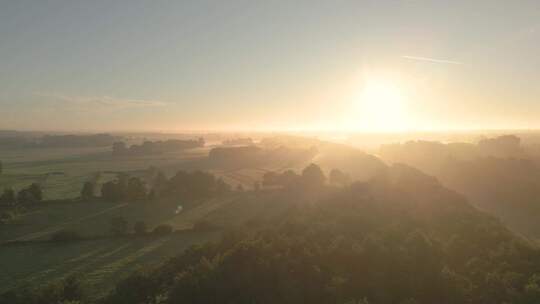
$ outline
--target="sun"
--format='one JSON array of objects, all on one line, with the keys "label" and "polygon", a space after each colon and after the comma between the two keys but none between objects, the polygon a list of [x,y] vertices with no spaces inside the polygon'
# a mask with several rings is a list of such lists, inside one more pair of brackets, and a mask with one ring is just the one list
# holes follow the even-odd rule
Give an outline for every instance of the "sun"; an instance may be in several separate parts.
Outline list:
[{"label": "sun", "polygon": [[406,109],[404,97],[398,86],[392,83],[380,81],[369,81],[365,83],[359,95],[355,98],[356,116],[356,127],[368,131],[382,131],[386,132],[397,131],[405,131],[408,127],[408,117]]}]

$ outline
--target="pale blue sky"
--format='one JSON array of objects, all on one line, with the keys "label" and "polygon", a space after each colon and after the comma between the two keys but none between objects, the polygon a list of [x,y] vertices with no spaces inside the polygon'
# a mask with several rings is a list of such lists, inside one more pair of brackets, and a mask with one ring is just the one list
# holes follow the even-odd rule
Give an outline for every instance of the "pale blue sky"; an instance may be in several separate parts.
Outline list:
[{"label": "pale blue sky", "polygon": [[3,113],[0,128],[64,130],[156,130],[269,128],[341,128],[364,118],[360,114],[352,114],[355,91],[360,91],[371,78],[396,86],[406,98],[406,111],[411,129],[445,128],[540,127],[537,118],[540,114],[540,1],[265,1],[50,1],[0,0],[0,105]]}]

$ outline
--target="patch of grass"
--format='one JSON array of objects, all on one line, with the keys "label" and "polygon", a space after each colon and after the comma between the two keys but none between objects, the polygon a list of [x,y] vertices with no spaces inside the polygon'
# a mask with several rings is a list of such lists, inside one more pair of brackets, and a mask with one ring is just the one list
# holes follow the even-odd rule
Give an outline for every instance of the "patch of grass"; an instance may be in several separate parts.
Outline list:
[{"label": "patch of grass", "polygon": [[135,238],[104,239],[62,243],[50,242],[41,242],[4,246],[0,252],[0,293],[16,287],[26,285],[35,287],[42,286],[52,281],[61,279],[73,275],[79,276],[85,285],[87,285],[96,296],[103,295],[113,287],[113,283],[124,277],[138,267],[150,266],[161,262],[193,245],[217,239],[217,233],[212,233],[192,232],[194,233],[171,234],[166,237],[155,238],[151,237]]}]

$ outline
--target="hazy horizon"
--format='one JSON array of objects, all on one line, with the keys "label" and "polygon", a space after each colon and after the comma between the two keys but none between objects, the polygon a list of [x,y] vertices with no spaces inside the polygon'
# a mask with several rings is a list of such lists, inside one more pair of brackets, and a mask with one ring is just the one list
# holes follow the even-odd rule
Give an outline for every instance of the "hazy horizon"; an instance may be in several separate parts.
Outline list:
[{"label": "hazy horizon", "polygon": [[0,62],[3,72],[0,76],[0,104],[3,114],[0,129],[53,130],[139,130],[165,131],[198,130],[276,130],[280,131],[315,130],[379,132],[481,129],[529,129],[540,128],[536,118],[540,112],[540,88],[535,84],[540,77],[540,21],[540,3],[533,1],[510,3],[506,1],[455,1],[448,3],[425,1],[313,1],[291,3],[284,1],[267,2],[235,1],[225,3],[212,1],[154,3],[145,1],[42,2],[18,1],[0,4]]}]

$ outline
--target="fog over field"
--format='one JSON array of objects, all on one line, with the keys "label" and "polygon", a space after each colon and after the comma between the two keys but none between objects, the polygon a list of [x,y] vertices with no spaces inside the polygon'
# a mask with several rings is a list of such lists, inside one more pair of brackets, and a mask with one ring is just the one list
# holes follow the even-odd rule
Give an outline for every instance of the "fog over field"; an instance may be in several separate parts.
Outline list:
[{"label": "fog over field", "polygon": [[82,1],[0,1],[0,304],[536,304],[540,303],[540,58],[540,1],[316,0]]}]

